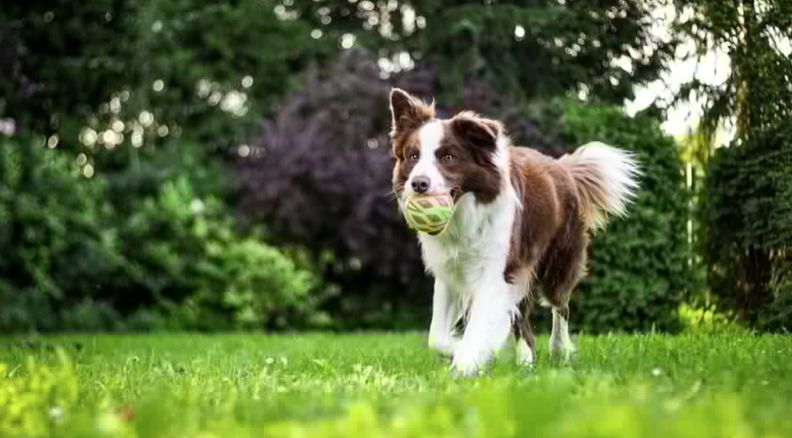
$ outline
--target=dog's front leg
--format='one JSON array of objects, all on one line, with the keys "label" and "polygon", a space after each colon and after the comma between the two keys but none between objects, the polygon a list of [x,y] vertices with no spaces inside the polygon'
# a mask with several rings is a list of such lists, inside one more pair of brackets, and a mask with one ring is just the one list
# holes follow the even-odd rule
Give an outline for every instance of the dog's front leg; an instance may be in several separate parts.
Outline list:
[{"label": "dog's front leg", "polygon": [[440,279],[436,279],[434,287],[433,308],[433,314],[429,334],[429,347],[447,356],[453,356],[455,345],[457,342],[452,333],[453,327],[459,319],[459,308],[458,297],[454,295],[447,284]]},{"label": "dog's front leg", "polygon": [[518,312],[517,305],[521,296],[511,291],[502,274],[495,271],[483,277],[481,282],[477,282],[472,290],[473,294],[468,323],[461,341],[457,346],[452,364],[452,372],[468,377],[476,375],[482,367],[491,361],[495,352],[504,346],[510,333],[513,319]]}]

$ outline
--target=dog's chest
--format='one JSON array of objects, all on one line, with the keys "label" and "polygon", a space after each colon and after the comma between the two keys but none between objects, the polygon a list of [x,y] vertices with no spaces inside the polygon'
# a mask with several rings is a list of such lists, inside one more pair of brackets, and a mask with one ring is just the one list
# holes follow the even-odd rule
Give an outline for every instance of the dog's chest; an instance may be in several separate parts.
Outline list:
[{"label": "dog's chest", "polygon": [[487,268],[500,262],[493,259],[493,246],[495,242],[492,235],[485,230],[475,229],[473,233],[457,234],[445,239],[427,239],[423,241],[422,246],[424,262],[428,270],[432,272],[434,276],[447,284],[456,292],[463,292],[468,284],[480,277]]},{"label": "dog's chest", "polygon": [[508,250],[511,224],[510,211],[514,211],[508,203],[510,198],[502,196],[492,205],[479,205],[472,196],[467,196],[460,200],[449,229],[445,235],[435,237],[422,235],[421,242],[424,262],[428,270],[437,278],[449,285],[457,292],[464,292],[487,272],[504,272]]}]

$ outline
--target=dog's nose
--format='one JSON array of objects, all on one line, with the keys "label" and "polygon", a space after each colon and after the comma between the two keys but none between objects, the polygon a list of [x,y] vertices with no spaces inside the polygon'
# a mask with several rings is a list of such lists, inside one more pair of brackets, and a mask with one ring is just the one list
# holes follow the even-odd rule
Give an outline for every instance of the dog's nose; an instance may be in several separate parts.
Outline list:
[{"label": "dog's nose", "polygon": [[411,184],[414,191],[418,193],[424,193],[428,191],[430,186],[430,179],[425,176],[419,176],[413,178]]}]

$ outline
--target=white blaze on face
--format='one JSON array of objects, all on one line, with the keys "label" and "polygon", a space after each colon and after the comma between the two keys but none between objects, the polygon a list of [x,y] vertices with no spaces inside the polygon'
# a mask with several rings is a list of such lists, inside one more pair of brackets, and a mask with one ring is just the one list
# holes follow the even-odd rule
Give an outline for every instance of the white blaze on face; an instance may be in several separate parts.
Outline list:
[{"label": "white blaze on face", "polygon": [[412,182],[413,178],[421,176],[429,177],[430,185],[428,192],[432,193],[446,193],[450,190],[447,186],[443,177],[439,171],[437,161],[436,152],[444,135],[444,129],[441,121],[432,121],[423,126],[419,131],[420,151],[420,157],[418,162],[413,169],[406,185],[406,190],[413,193]]}]

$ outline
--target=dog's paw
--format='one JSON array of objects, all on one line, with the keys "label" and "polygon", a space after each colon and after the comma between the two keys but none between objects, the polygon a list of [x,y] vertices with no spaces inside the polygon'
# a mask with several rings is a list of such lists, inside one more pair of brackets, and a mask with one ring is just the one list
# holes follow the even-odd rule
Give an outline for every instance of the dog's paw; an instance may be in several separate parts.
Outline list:
[{"label": "dog's paw", "polygon": [[578,346],[578,341],[577,337],[572,337],[574,338],[568,339],[564,342],[553,342],[551,339],[550,351],[550,355],[552,362],[563,365],[572,365],[577,363],[579,347]]},{"label": "dog's paw", "polygon": [[484,375],[484,371],[478,367],[465,367],[457,366],[451,363],[451,377],[459,379],[472,378],[479,377]]},{"label": "dog's paw", "polygon": [[451,338],[446,340],[440,340],[430,339],[428,344],[430,348],[436,351],[441,356],[453,358],[459,340],[455,338]]},{"label": "dog's paw", "polygon": [[531,368],[535,365],[536,359],[535,351],[530,347],[526,341],[521,339],[517,345],[517,362],[519,365]]},{"label": "dog's paw", "polygon": [[477,377],[483,375],[486,367],[492,360],[492,358],[485,361],[478,361],[468,355],[465,355],[464,352],[457,352],[458,354],[454,355],[452,360],[451,371],[452,375],[456,377]]}]

